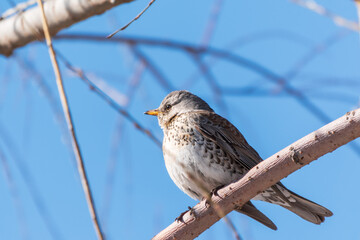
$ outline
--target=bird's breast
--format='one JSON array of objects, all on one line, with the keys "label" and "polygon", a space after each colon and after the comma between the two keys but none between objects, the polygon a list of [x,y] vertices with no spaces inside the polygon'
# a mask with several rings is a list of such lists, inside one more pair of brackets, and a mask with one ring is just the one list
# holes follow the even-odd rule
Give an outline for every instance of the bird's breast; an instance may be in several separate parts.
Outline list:
[{"label": "bird's breast", "polygon": [[213,153],[209,152],[209,142],[197,131],[179,127],[174,130],[167,131],[164,135],[163,146],[163,151],[166,168],[170,176],[176,185],[183,191],[191,197],[197,199],[201,199],[205,190],[209,192],[216,187],[230,183],[240,177],[227,170],[225,165],[220,162],[224,160],[219,158],[220,155],[215,153],[215,149],[213,146]]}]

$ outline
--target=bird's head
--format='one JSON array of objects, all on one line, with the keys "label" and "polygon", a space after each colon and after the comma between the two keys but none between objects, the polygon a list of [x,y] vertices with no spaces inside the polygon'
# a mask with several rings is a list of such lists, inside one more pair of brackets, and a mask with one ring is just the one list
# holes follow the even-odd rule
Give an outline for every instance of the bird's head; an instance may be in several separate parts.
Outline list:
[{"label": "bird's head", "polygon": [[175,117],[181,114],[189,112],[196,110],[204,110],[213,112],[209,105],[203,100],[197,96],[189,92],[184,90],[174,91],[168,94],[163,100],[158,108],[145,112],[145,114],[156,116],[158,117],[159,124],[161,128],[165,128]]}]

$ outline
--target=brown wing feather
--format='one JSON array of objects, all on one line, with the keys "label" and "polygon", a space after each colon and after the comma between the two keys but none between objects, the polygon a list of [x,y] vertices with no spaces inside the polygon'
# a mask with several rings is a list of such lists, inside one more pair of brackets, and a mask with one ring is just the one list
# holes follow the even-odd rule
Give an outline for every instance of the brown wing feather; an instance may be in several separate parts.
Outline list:
[{"label": "brown wing feather", "polygon": [[220,116],[215,113],[206,111],[196,111],[199,116],[197,126],[197,130],[202,133],[204,137],[212,141],[216,144],[233,159],[239,164],[246,168],[246,169],[250,169],[263,160],[259,155],[247,142],[244,137],[237,128],[224,118]]},{"label": "brown wing feather", "polygon": [[[237,163],[246,169],[250,169],[262,161],[261,157],[259,155],[247,142],[242,134],[229,121],[213,112],[205,111],[197,111],[192,113],[199,115],[196,119],[196,129],[206,138],[212,141],[217,145],[229,156]],[[281,205],[308,221],[318,224],[324,221],[325,217],[328,217],[332,215],[331,211],[315,203],[296,194],[285,188],[286,187],[279,182],[270,188],[284,201],[289,204],[289,206]],[[249,202],[241,209],[236,209],[236,210],[245,214],[273,229],[277,227],[264,215],[260,212]],[[290,202],[286,196],[282,192],[279,188],[283,188],[290,194],[292,198],[296,200],[295,202]]]}]

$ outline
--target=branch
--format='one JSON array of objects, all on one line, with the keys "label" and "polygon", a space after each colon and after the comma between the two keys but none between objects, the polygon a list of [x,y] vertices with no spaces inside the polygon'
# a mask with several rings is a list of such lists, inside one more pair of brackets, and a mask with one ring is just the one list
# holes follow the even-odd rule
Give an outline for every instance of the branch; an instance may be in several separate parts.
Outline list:
[{"label": "branch", "polygon": [[357,12],[358,18],[358,22],[357,23],[359,30],[360,28],[360,0],[355,0],[355,4]]},{"label": "branch", "polygon": [[132,44],[130,44],[130,47],[135,56],[143,62],[144,62],[146,66],[154,77],[164,89],[164,90],[168,92],[172,91],[177,88],[175,88],[172,84],[171,81],[169,81],[161,71],[150,58],[141,51],[136,45]]},{"label": "branch", "polygon": [[15,144],[14,139],[12,139],[10,134],[7,132],[5,126],[4,128],[0,122],[0,140],[4,145],[12,158],[12,162],[15,166],[23,179],[25,186],[29,192],[31,200],[32,200],[38,213],[42,219],[52,239],[59,240],[64,239],[59,227],[55,220],[56,218],[52,214],[50,210],[40,189],[37,184],[36,179],[30,170],[28,163],[25,159],[21,156],[20,151]]},{"label": "branch", "polygon": [[[92,16],[101,14],[110,9],[120,4],[133,1],[134,0],[94,0],[90,1],[76,0],[67,1],[61,0],[55,0],[51,1],[44,2],[44,9],[48,21],[50,34],[54,35],[61,30],[86,19]],[[34,7],[22,13],[17,14],[9,18],[0,21],[0,47],[0,54],[7,56],[11,55],[14,49],[25,45],[35,40],[43,39],[43,34],[41,16],[39,13],[39,7]]]},{"label": "branch", "polygon": [[72,117],[68,103],[67,97],[65,91],[61,74],[58,64],[55,52],[53,48],[49,29],[48,20],[47,20],[42,0],[37,0],[38,5],[40,9],[43,29],[45,36],[46,41],[49,51],[50,58],[52,63],[56,79],[56,82],[63,110],[72,142],[73,150],[76,160],[77,166],[83,189],[92,221],[94,226],[95,231],[99,240],[105,239],[102,231],[100,225],[98,217],[96,211],[92,194],[84,164],[84,163],[77,138],[74,127]]},{"label": "branch", "polygon": [[136,119],[123,107],[118,104],[117,101],[107,94],[102,90],[88,78],[84,71],[79,68],[74,67],[64,56],[60,54],[59,50],[57,53],[59,57],[67,68],[78,76],[84,83],[88,85],[91,90],[92,90],[104,100],[114,109],[121,114],[125,118],[131,122],[136,129],[140,131],[146,135],[156,144],[161,148],[162,144],[160,140],[156,138],[156,136],[149,130],[140,124],[140,122]]},{"label": "branch", "polygon": [[[185,52],[195,54],[201,57],[207,55],[221,59],[230,62],[248,69],[263,77],[267,80],[281,87],[283,91],[291,96],[301,105],[317,118],[324,123],[331,121],[331,118],[320,108],[311,101],[305,94],[289,84],[287,84],[286,78],[276,73],[270,69],[252,60],[233,53],[232,52],[212,47],[190,44],[184,42],[167,40],[153,38],[121,37],[114,37],[110,39],[105,39],[102,35],[84,34],[62,34],[53,38],[60,39],[77,40],[98,41],[106,43],[126,43],[132,45],[143,45],[156,47],[157,46],[172,49],[181,50]],[[360,156],[360,147],[355,144],[349,145],[355,153]]]},{"label": "branch", "polygon": [[148,3],[147,7],[146,7],[134,18],[128,23],[126,25],[119,29],[115,31],[106,37],[106,38],[110,38],[112,37],[119,32],[124,30],[128,27],[135,21],[139,19],[147,10],[155,1],[156,0],[152,0]]},{"label": "branch", "polygon": [[[322,156],[355,139],[360,136],[360,107],[359,109],[349,112],[344,116],[328,124],[304,137],[262,162],[252,169],[242,178],[238,181],[223,188],[218,191],[218,196],[212,196],[211,201],[221,208],[224,213],[228,215],[235,207],[240,207],[261,192],[297,170]],[[187,212],[183,217],[184,222],[175,222],[168,227],[153,238],[154,240],[175,239],[181,239],[183,240],[195,238],[220,219],[212,207],[207,207],[203,200],[192,209],[196,212],[192,215]]]},{"label": "branch", "polygon": [[29,227],[25,217],[25,213],[23,203],[21,198],[19,195],[18,186],[16,182],[14,180],[12,171],[10,170],[9,161],[5,155],[3,151],[0,146],[0,159],[1,165],[7,185],[8,185],[9,190],[16,212],[19,228],[20,234],[23,240],[24,239],[29,239]]},{"label": "branch", "polygon": [[349,29],[349,30],[358,32],[360,29],[357,22],[351,21],[340,16],[330,11],[321,5],[312,0],[291,0],[292,2],[310,10],[320,15],[327,17],[333,21],[336,25]]}]

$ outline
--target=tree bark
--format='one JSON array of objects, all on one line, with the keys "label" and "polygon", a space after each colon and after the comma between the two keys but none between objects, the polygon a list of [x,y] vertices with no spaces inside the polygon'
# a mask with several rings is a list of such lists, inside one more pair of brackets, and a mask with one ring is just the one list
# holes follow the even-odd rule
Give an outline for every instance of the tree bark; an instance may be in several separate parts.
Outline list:
[{"label": "tree bark", "polygon": [[[45,13],[48,21],[50,33],[52,36],[61,30],[70,26],[80,21],[82,21],[92,16],[100,14],[120,4],[121,4],[133,1],[134,0],[53,0],[51,1],[45,1],[44,6]],[[34,7],[24,12],[21,12],[13,16],[0,21],[0,54],[7,56],[10,56],[15,49],[25,45],[35,40],[39,40],[43,39],[44,33],[43,35],[41,16],[39,7]]]},{"label": "tree bark", "polygon": [[[293,172],[297,170],[322,156],[355,139],[360,136],[360,109],[357,109],[311,133],[260,163],[252,169],[242,178],[238,181],[223,188],[218,191],[218,196],[212,196],[211,201],[225,215],[231,212],[236,207],[241,206],[262,191],[268,188]],[[193,214],[186,213],[183,217],[184,222],[178,222],[176,221],[154,237],[153,240],[176,239],[181,239],[183,240],[195,238],[220,219],[218,215],[220,211],[215,211],[213,207],[206,206],[205,201],[202,201],[193,208]]]}]

